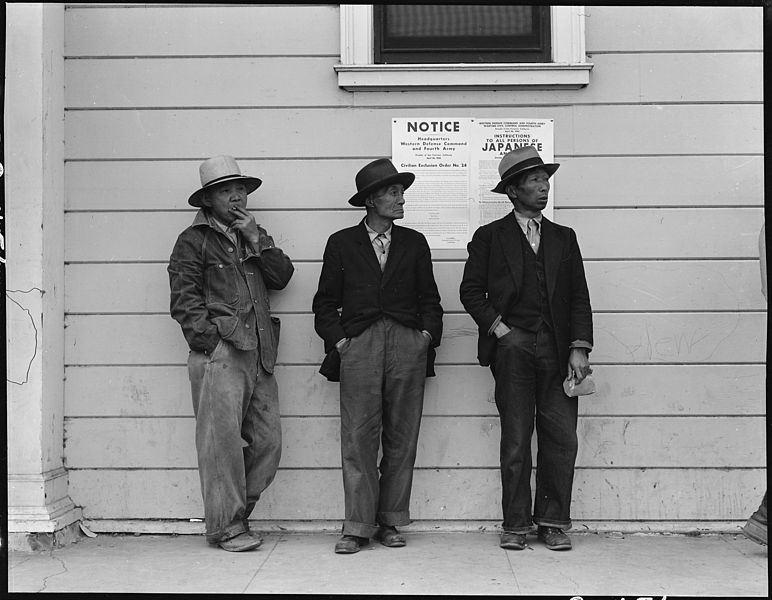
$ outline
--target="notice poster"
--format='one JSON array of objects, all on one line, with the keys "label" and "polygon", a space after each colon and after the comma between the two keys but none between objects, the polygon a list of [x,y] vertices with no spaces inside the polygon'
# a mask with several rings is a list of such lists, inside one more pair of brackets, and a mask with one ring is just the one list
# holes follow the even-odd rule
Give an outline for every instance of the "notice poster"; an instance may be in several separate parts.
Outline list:
[{"label": "notice poster", "polygon": [[470,193],[469,165],[470,119],[401,119],[392,119],[392,161],[399,172],[408,171],[416,174],[416,179],[406,195],[405,216],[400,224],[417,230],[424,234],[431,248],[453,248],[464,247],[474,230],[470,230],[473,208]]},{"label": "notice poster", "polygon": [[[474,119],[472,130],[470,170],[470,186],[474,192],[476,213],[474,217],[478,225],[482,225],[502,217],[512,210],[512,204],[506,195],[497,193],[491,191],[500,180],[498,167],[502,157],[509,152],[519,147],[534,146],[545,163],[553,162],[554,153],[553,142],[553,120],[519,119]],[[551,185],[548,203],[543,212],[548,218],[552,218],[553,190]]]},{"label": "notice poster", "polygon": [[[392,160],[398,171],[408,171],[416,174],[416,179],[406,195],[405,216],[400,224],[417,230],[424,234],[431,248],[436,249],[464,248],[478,227],[501,217],[513,209],[507,196],[490,192],[499,181],[498,166],[501,159],[506,153],[519,147],[534,145],[545,163],[553,161],[553,120],[523,119],[431,118],[394,118],[392,122]],[[549,202],[544,212],[549,218],[552,214],[552,189]]]}]

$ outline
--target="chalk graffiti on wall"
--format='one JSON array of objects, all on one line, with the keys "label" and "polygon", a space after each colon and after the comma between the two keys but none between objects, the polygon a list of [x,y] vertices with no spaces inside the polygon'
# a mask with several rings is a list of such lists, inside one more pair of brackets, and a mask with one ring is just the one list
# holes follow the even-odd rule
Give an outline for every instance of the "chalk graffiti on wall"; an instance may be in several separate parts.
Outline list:
[{"label": "chalk graffiti on wall", "polygon": [[[44,291],[36,286],[28,290],[6,290],[5,295],[7,299],[6,307],[7,365],[7,382],[20,386],[28,383],[32,365],[38,353],[39,339],[39,330],[29,306],[28,294],[38,293],[42,297]],[[0,265],[6,264],[3,216],[2,212],[5,207],[4,196],[0,201]],[[2,283],[5,288],[5,270],[2,266]],[[0,178],[5,170],[0,162]]]},{"label": "chalk graffiti on wall", "polygon": [[30,371],[38,352],[38,344],[39,332],[31,311],[25,304],[24,295],[36,292],[43,294],[43,290],[35,288],[26,291],[18,290],[6,290],[6,297],[11,303],[6,305],[9,336],[8,340],[7,375],[7,382],[19,385],[28,384]]}]

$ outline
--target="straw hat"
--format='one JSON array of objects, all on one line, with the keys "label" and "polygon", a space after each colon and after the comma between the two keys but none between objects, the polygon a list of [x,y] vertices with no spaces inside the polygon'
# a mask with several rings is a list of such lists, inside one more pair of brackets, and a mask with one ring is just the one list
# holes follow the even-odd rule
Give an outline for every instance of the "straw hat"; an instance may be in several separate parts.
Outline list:
[{"label": "straw hat", "polygon": [[201,164],[199,168],[201,187],[188,198],[189,204],[195,207],[201,207],[203,194],[206,189],[216,184],[228,181],[237,180],[243,181],[247,187],[247,195],[257,189],[263,182],[258,178],[242,175],[238,165],[233,157],[224,155],[220,155],[208,159]]}]

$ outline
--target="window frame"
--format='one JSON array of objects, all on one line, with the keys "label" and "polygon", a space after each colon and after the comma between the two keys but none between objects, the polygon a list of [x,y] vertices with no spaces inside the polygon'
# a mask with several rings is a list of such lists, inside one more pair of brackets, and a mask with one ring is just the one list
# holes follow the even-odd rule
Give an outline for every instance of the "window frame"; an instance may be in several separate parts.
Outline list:
[{"label": "window frame", "polygon": [[[388,41],[386,30],[387,5],[374,5],[373,11],[374,37],[374,64],[423,64],[436,62],[445,64],[472,63],[476,64],[493,62],[503,54],[508,54],[511,62],[544,63],[551,57],[550,15],[548,6],[534,5],[530,7],[533,11],[536,25],[529,36],[530,42],[525,45],[505,47],[506,42],[497,48],[492,45],[465,46],[463,41],[452,37],[444,39],[446,47],[441,47],[440,40],[430,38],[406,39],[406,45],[397,45],[391,48],[379,48],[380,44],[386,45]],[[473,44],[480,41],[481,36],[466,38],[466,44]],[[502,36],[497,39],[513,39],[514,36]],[[489,36],[485,41],[490,42]]]},{"label": "window frame", "polygon": [[550,18],[552,61],[543,63],[444,63],[374,64],[373,5],[348,5],[340,4],[341,46],[340,64],[335,65],[339,86],[349,91],[370,91],[446,89],[579,89],[589,84],[589,73],[593,66],[587,59],[585,52],[585,6],[550,6]]}]

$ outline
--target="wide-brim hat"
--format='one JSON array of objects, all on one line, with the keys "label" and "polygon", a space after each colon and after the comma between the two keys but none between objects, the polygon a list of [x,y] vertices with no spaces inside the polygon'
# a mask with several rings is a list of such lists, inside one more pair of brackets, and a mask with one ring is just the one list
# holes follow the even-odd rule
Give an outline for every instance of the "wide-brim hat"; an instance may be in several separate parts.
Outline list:
[{"label": "wide-brim hat", "polygon": [[220,183],[235,180],[239,180],[244,182],[246,186],[248,194],[257,189],[262,183],[261,179],[242,174],[236,161],[233,157],[225,155],[220,155],[208,159],[201,164],[199,168],[201,187],[189,197],[188,203],[195,207],[202,207],[202,202],[203,194],[206,189]]},{"label": "wide-brim hat", "polygon": [[544,163],[539,154],[534,146],[525,146],[511,151],[504,156],[501,160],[498,169],[501,180],[492,191],[497,193],[506,194],[505,189],[509,182],[517,175],[525,171],[536,168],[543,168],[548,174],[550,178],[559,167],[559,163]]},{"label": "wide-brim hat", "polygon": [[382,187],[386,187],[394,183],[401,183],[405,189],[409,188],[415,180],[415,174],[408,172],[398,172],[389,158],[382,158],[371,162],[363,167],[356,175],[355,180],[358,191],[348,201],[351,205],[361,207],[365,205],[365,201],[370,193]]}]

